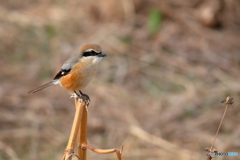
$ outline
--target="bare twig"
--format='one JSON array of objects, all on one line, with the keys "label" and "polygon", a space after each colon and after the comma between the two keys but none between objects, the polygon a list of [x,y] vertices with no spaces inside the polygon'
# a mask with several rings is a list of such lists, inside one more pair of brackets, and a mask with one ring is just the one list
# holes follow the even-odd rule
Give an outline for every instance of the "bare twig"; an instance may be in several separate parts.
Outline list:
[{"label": "bare twig", "polygon": [[[75,114],[71,132],[67,147],[66,148],[64,155],[63,154],[62,160],[71,160],[72,158],[72,156],[76,156],[78,159],[85,160],[87,159],[86,152],[87,154],[86,149],[89,149],[97,153],[111,153],[115,152],[118,160],[121,160],[121,156],[123,147],[123,144],[120,150],[118,149],[100,149],[94,148],[94,147],[87,144],[87,115],[88,111],[87,108],[89,104],[88,102],[75,98],[76,113]],[[78,155],[74,154],[74,148],[76,140],[77,140],[77,136],[79,136],[78,141]]]},{"label": "bare twig", "polygon": [[228,96],[227,98],[221,101],[221,103],[225,103],[226,104],[224,112],[222,117],[218,128],[213,141],[210,148],[207,148],[204,150],[208,152],[207,156],[207,160],[211,160],[212,159],[211,152],[217,152],[217,150],[215,149],[213,149],[213,147],[215,143],[216,139],[222,124],[224,118],[227,111],[228,105],[231,105],[233,108],[234,101],[233,103],[233,98],[232,98]]},{"label": "bare twig", "polygon": [[62,156],[62,160],[66,159],[67,157],[70,160],[72,156],[71,156],[74,152],[75,143],[77,138],[78,130],[79,132],[80,123],[82,123],[81,120],[83,116],[83,111],[86,107],[87,104],[82,100],[77,99],[75,98],[76,111],[75,114],[73,123],[72,128],[70,135],[70,136],[67,146],[65,150],[65,153],[63,157]]},{"label": "bare twig", "polygon": [[102,149],[94,148],[93,146],[86,144],[82,144],[81,147],[87,149],[85,148],[89,149],[94,152],[102,154],[114,153],[115,151],[118,160],[119,160],[123,159],[121,158],[123,147],[123,143],[122,145],[120,149],[120,150],[115,148],[113,149]]},{"label": "bare twig", "polygon": [[81,160],[86,160],[86,155],[87,151],[86,148],[81,147],[81,144],[86,143],[87,143],[87,106],[88,108],[87,104],[86,106],[82,108],[82,113],[83,111],[82,115],[81,120],[80,119],[81,123],[79,129],[78,147],[78,156],[81,157]]}]

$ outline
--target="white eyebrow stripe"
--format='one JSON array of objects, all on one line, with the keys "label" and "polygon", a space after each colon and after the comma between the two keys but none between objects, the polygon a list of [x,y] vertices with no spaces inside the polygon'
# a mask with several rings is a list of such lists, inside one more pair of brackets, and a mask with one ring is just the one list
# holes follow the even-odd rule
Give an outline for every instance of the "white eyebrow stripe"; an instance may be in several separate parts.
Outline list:
[{"label": "white eyebrow stripe", "polygon": [[92,51],[96,53],[101,53],[99,52],[98,52],[92,49],[88,49],[84,51],[87,52],[92,52]]},{"label": "white eyebrow stripe", "polygon": [[84,52],[89,52],[93,51],[93,49],[88,49]]}]

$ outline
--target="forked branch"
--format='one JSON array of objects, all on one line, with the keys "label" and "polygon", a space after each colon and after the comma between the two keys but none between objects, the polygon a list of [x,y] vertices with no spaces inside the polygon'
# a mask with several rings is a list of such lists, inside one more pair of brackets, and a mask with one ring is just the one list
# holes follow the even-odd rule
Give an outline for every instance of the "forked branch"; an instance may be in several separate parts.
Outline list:
[{"label": "forked branch", "polygon": [[86,109],[88,105],[89,104],[82,100],[80,100],[75,98],[75,102],[76,110],[72,127],[68,143],[63,156],[62,159],[63,160],[67,159],[70,160],[71,160],[72,156],[73,154],[74,156],[74,149],[75,145],[79,130],[80,127],[82,122],[83,112],[84,114],[84,109]]},{"label": "forked branch", "polygon": [[[122,160],[121,156],[122,154],[123,145],[122,145],[120,150],[118,149],[99,149],[87,144],[87,115],[88,111],[87,109],[89,104],[87,101],[81,100],[75,98],[76,113],[75,114],[71,132],[69,140],[63,156],[62,159],[63,160],[71,160],[73,156],[77,157],[78,159],[85,160],[87,159],[86,153],[86,149],[89,149],[94,152],[99,153],[105,154],[108,153],[114,153],[115,151],[118,160]],[[77,138],[78,136],[78,155],[74,154],[74,149]]]}]

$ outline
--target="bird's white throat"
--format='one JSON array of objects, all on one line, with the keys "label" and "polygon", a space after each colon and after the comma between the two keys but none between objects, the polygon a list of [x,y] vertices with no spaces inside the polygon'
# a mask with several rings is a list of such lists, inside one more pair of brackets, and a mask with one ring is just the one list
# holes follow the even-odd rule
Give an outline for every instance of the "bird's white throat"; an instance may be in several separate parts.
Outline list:
[{"label": "bird's white throat", "polygon": [[98,64],[102,59],[102,57],[93,57],[92,63],[94,64]]}]

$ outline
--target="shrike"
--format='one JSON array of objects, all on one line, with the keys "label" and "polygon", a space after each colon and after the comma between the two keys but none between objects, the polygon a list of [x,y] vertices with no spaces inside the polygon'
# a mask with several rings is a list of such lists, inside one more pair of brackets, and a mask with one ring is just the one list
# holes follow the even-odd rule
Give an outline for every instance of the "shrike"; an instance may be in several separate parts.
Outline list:
[{"label": "shrike", "polygon": [[[58,84],[68,90],[73,91],[78,97],[79,98],[90,101],[90,99],[88,95],[81,92],[81,89],[85,88],[91,80],[96,72],[98,67],[99,62],[103,59],[101,58],[106,56],[106,54],[102,51],[100,46],[95,44],[84,44],[79,48],[78,52],[74,53],[62,66],[61,69],[52,81],[49,82],[28,92],[29,93],[34,93],[48,87],[52,85]],[[79,93],[76,92],[78,91]]]}]

